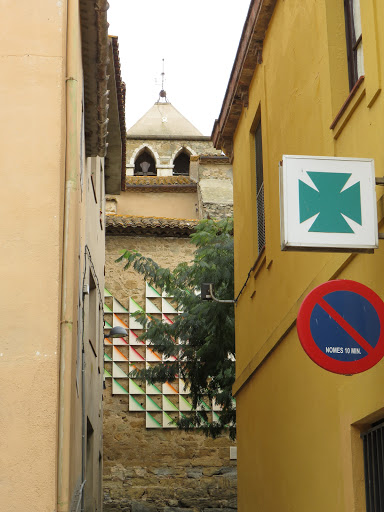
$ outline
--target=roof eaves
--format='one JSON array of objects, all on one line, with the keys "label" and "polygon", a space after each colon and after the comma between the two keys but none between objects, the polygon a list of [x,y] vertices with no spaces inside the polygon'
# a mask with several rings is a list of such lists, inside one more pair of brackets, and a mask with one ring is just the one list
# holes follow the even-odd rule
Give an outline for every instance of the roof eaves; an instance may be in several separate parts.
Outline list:
[{"label": "roof eaves", "polygon": [[107,115],[108,111],[107,76],[108,54],[109,47],[108,36],[107,10],[109,6],[107,0],[96,0],[92,2],[81,0],[80,4],[83,66],[84,73],[85,133],[86,156],[105,156],[108,119]]},{"label": "roof eaves", "polygon": [[193,135],[189,136],[183,135],[157,135],[137,134],[133,135],[128,133],[126,136],[127,140],[169,140],[192,141],[211,141],[211,136],[197,136]]},{"label": "roof eaves", "polygon": [[151,236],[170,237],[185,238],[190,236],[194,231],[198,222],[196,219],[179,219],[159,217],[145,217],[111,214],[106,214],[106,234],[112,236]]},{"label": "roof eaves", "polygon": [[121,190],[125,191],[126,160],[126,134],[125,111],[126,84],[122,81],[120,61],[119,54],[119,49],[118,38],[115,36],[109,36],[112,42],[112,46],[114,63],[117,95],[118,103],[120,127],[122,147],[122,157],[121,180]]},{"label": "roof eaves", "polygon": [[222,149],[232,161],[233,155],[233,135],[235,131],[243,108],[248,106],[248,90],[257,65],[262,63],[262,47],[266,32],[277,0],[252,0],[243,29],[237,52],[223,102],[219,118],[215,121],[212,133],[212,138],[214,147]]}]

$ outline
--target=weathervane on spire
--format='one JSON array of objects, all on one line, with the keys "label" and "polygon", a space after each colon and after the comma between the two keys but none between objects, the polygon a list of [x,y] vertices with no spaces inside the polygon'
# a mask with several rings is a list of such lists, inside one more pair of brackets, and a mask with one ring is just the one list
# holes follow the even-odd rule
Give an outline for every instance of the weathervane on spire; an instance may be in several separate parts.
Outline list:
[{"label": "weathervane on spire", "polygon": [[159,94],[159,97],[158,102],[164,101],[163,102],[167,103],[168,101],[167,97],[166,92],[164,89],[164,79],[165,75],[164,66],[164,57],[162,60],[162,65],[161,82],[162,80],[161,90]]}]

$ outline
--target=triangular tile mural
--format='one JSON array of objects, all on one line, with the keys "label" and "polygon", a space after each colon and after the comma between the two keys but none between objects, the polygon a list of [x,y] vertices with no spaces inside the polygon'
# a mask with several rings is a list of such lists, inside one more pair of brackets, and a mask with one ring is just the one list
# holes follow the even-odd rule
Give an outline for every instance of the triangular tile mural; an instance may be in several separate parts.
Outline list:
[{"label": "triangular tile mural", "polygon": [[174,420],[165,412],[163,412],[163,428],[176,428],[177,426]]},{"label": "triangular tile mural", "polygon": [[130,395],[129,398],[129,410],[130,412],[133,411],[137,412],[138,411],[142,412],[146,410],[145,409],[134,397]]},{"label": "triangular tile mural", "polygon": [[128,361],[128,359],[119,349],[114,346],[113,349],[112,353],[112,357],[113,361],[120,361],[118,362]]},{"label": "triangular tile mural", "polygon": [[178,391],[168,382],[164,383],[163,384],[163,393],[166,394],[178,394]]},{"label": "triangular tile mural", "polygon": [[117,299],[113,298],[113,313],[117,313],[115,314],[122,313],[128,313],[128,311]]},{"label": "triangular tile mural", "polygon": [[129,313],[142,312],[144,312],[143,308],[133,299],[131,297],[129,300]]},{"label": "triangular tile mural", "polygon": [[146,350],[146,360],[152,362],[161,362],[162,360],[161,356],[155,353],[152,349],[147,347]]},{"label": "triangular tile mural", "polygon": [[179,395],[179,410],[182,411],[190,411],[193,409],[192,405],[184,396],[180,395]]},{"label": "triangular tile mural", "polygon": [[163,395],[163,410],[166,411],[179,411],[178,407],[175,406],[167,397]]},{"label": "triangular tile mural", "polygon": [[161,293],[157,292],[152,286],[147,283],[146,284],[146,297],[152,298],[156,298],[161,297]]},{"label": "triangular tile mural", "polygon": [[146,415],[146,428],[162,428],[162,426],[151,414],[147,412]]},{"label": "triangular tile mural", "polygon": [[113,338],[113,345],[120,346],[128,345],[129,343],[123,338]]},{"label": "triangular tile mural", "polygon": [[151,300],[147,298],[146,301],[146,313],[159,314],[163,313],[162,312]]},{"label": "triangular tile mural", "polygon": [[104,306],[104,313],[113,313],[113,312],[105,303]]},{"label": "triangular tile mural", "polygon": [[149,411],[156,411],[161,412],[162,410],[162,409],[151,397],[147,395],[146,398],[146,410]]},{"label": "triangular tile mural", "polygon": [[142,341],[138,339],[139,335],[132,330],[130,328],[129,333],[129,344],[132,345],[145,345],[145,342]]},{"label": "triangular tile mural", "polygon": [[116,363],[112,363],[112,374],[114,378],[127,378],[128,376]]},{"label": "triangular tile mural", "polygon": [[166,314],[177,314],[177,311],[166,299],[162,298],[162,312]]},{"label": "triangular tile mural", "polygon": [[[193,411],[192,403],[188,397],[190,391],[188,386],[182,378],[177,378],[175,382],[168,382],[161,384],[143,383],[134,375],[129,373],[144,367],[148,368],[166,361],[169,365],[171,361],[177,362],[176,356],[167,357],[157,353],[150,341],[145,342],[137,339],[144,331],[140,322],[134,318],[133,313],[140,312],[150,315],[161,315],[162,321],[170,324],[174,323],[169,315],[173,315],[181,313],[172,303],[172,298],[165,293],[160,293],[146,282],[146,293],[145,310],[132,298],[128,298],[128,310],[105,289],[104,297],[112,297],[112,310],[106,303],[104,310],[106,314],[111,315],[113,327],[119,326],[124,327],[129,333],[128,339],[120,338],[104,338],[105,352],[104,361],[113,365],[104,370],[104,378],[112,378],[112,395],[129,395],[128,406],[130,412],[146,412],[146,428],[177,428],[176,419],[183,417],[185,413]],[[209,421],[218,421],[220,406],[213,400],[212,405],[207,401],[202,401],[196,410],[207,412]],[[105,328],[108,332],[112,325],[106,321]]]},{"label": "triangular tile mural", "polygon": [[138,329],[142,330],[143,328],[142,324],[131,314],[129,316],[129,325],[130,329]]},{"label": "triangular tile mural", "polygon": [[164,323],[165,322],[169,324],[173,324],[173,322],[167,315],[163,313],[162,315],[162,319]]},{"label": "triangular tile mural", "polygon": [[138,395],[140,394],[145,395],[145,391],[132,379],[129,379],[129,393],[132,394]]},{"label": "triangular tile mural", "polygon": [[126,330],[128,329],[128,325],[124,322],[115,314],[113,314],[113,327],[120,326],[126,329]]},{"label": "triangular tile mural", "polygon": [[128,391],[119,383],[113,378],[112,381],[112,394],[128,394]]},{"label": "triangular tile mural", "polygon": [[210,411],[211,409],[207,404],[207,403],[202,400],[200,400],[200,402],[197,408],[198,411],[204,410],[206,411]]},{"label": "triangular tile mural", "polygon": [[161,394],[161,393],[160,389],[153,384],[151,384],[147,382],[146,387],[146,393],[149,395]]},{"label": "triangular tile mural", "polygon": [[131,345],[129,348],[129,360],[133,362],[145,361],[145,358],[136,350]]}]

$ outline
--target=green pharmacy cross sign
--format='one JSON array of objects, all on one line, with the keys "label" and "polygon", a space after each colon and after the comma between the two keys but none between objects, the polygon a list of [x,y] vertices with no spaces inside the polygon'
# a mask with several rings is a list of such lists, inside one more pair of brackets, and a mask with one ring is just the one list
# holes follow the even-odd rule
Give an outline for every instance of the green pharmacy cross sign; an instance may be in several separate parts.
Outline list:
[{"label": "green pharmacy cross sign", "polygon": [[344,251],[348,252],[361,251],[371,251],[378,247],[378,231],[376,203],[374,161],[370,159],[323,157],[297,156],[284,155],[280,171],[280,206],[281,228],[281,250],[299,250]]},{"label": "green pharmacy cross sign", "polygon": [[346,221],[343,215],[361,225],[362,223],[361,208],[361,195],[360,182],[356,183],[352,186],[343,191],[343,189],[351,176],[351,173],[313,172],[307,172],[317,189],[317,191],[299,179],[299,201],[300,223],[305,221],[317,214],[318,215],[309,230],[310,232],[333,233],[354,233],[354,231]]}]

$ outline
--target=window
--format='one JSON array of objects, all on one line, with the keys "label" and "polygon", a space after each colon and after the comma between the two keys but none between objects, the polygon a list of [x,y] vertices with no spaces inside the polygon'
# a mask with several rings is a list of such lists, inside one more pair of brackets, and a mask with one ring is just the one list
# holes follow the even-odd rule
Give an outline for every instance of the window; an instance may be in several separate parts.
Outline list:
[{"label": "window", "polygon": [[144,150],[137,158],[135,162],[134,175],[149,176],[156,176],[157,174],[155,161],[151,154],[150,154],[148,150]]},{"label": "window", "polygon": [[173,174],[176,175],[182,175],[189,176],[190,159],[189,155],[183,151],[176,157],[174,161],[174,165]]},{"label": "window", "polygon": [[265,245],[265,225],[264,202],[264,192],[263,169],[262,143],[261,122],[260,121],[257,126],[255,133],[255,143],[256,177],[256,192],[257,214],[257,226],[258,248],[258,254],[260,254]]},{"label": "window", "polygon": [[364,464],[366,499],[366,508],[367,512],[382,512],[384,509],[384,419],[375,424],[367,432],[360,434],[363,441]]},{"label": "window", "polygon": [[363,48],[360,9],[360,0],[344,0],[345,25],[346,29],[347,56],[348,62],[349,86],[351,91],[360,76],[364,75]]}]

